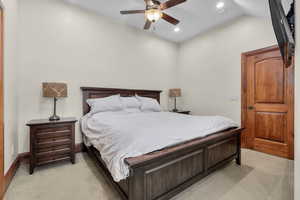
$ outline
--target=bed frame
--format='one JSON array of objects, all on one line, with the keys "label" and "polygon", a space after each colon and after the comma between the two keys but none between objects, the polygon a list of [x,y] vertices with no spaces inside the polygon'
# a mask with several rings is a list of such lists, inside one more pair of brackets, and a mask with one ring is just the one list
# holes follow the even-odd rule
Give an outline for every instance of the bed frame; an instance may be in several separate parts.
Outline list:
[{"label": "bed frame", "polygon": [[[237,164],[241,165],[241,152],[240,137],[242,129],[235,128],[210,135],[206,137],[194,140],[145,155],[126,159],[125,162],[130,166],[130,175],[127,179],[120,182],[114,182],[112,177],[101,157],[99,152],[93,147],[85,147],[88,153],[98,166],[106,179],[117,191],[124,200],[164,200],[169,199],[201,179],[235,159]],[[160,91],[122,89],[102,88],[82,87],[83,97],[83,114],[88,113],[90,108],[85,101],[90,98],[101,98],[116,94],[121,94],[121,96],[133,96],[136,94],[141,96],[153,98],[160,102]]]}]

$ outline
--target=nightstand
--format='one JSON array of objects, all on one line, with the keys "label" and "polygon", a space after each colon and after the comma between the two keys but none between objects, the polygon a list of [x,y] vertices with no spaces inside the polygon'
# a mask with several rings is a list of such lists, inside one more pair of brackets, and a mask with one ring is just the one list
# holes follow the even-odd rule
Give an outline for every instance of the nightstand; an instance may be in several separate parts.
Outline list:
[{"label": "nightstand", "polygon": [[[188,115],[192,112],[190,111],[177,111],[174,113],[184,114]],[[173,110],[172,112],[174,112]]]},{"label": "nightstand", "polygon": [[60,161],[70,160],[74,165],[75,161],[75,123],[77,122],[76,118],[63,118],[58,121],[51,121],[44,119],[37,120],[33,120],[29,121],[26,125],[30,127],[30,162],[29,173],[33,174],[35,167]]}]

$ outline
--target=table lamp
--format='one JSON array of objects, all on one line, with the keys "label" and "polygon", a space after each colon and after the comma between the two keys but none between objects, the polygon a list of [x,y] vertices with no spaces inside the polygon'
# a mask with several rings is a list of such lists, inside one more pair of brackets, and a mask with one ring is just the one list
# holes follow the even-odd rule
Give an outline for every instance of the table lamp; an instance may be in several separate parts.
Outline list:
[{"label": "table lamp", "polygon": [[175,89],[170,89],[169,92],[169,97],[175,98],[174,99],[174,103],[175,103],[174,107],[173,112],[178,112],[178,110],[176,106],[177,106],[176,103],[176,99],[177,97],[181,97],[181,89],[177,88]]},{"label": "table lamp", "polygon": [[42,84],[43,86],[43,97],[47,97],[55,99],[54,100],[54,108],[53,115],[48,119],[51,121],[55,121],[60,120],[60,118],[56,113],[56,103],[58,99],[59,98],[63,98],[68,96],[67,91],[67,84],[63,83],[47,82],[46,82]]}]

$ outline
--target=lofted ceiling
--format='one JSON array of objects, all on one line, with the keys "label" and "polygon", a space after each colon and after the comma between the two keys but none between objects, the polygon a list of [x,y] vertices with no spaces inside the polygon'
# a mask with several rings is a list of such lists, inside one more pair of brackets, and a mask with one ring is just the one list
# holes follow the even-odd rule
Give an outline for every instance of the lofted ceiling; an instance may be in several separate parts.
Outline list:
[{"label": "lofted ceiling", "polygon": [[[168,23],[163,20],[159,20],[149,31],[158,36],[173,42],[182,42],[217,26],[221,25],[244,15],[250,15],[260,17],[269,17],[268,0],[187,0],[187,2],[166,10],[166,13],[180,20],[180,23],[176,26],[180,28],[179,32],[174,31],[175,26]],[[121,22],[142,30],[145,23],[145,19],[143,14],[127,15],[120,15],[120,10],[128,10],[145,9],[145,5],[144,0],[68,0],[64,0],[68,2],[96,12],[101,15],[113,18]],[[219,10],[216,8],[216,4],[221,1],[225,3],[224,9]],[[288,9],[289,5],[292,0],[282,0],[285,8]],[[167,0],[160,0],[161,2],[165,2]]]}]

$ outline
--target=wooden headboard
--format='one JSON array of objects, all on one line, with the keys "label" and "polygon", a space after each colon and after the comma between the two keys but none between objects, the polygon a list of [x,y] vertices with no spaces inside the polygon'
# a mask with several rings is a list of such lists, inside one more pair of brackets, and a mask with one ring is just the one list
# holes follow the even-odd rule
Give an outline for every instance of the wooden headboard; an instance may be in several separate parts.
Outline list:
[{"label": "wooden headboard", "polygon": [[81,88],[83,95],[83,115],[87,114],[90,110],[90,108],[89,106],[86,102],[87,99],[96,98],[102,98],[107,97],[113,95],[119,94],[124,97],[133,96],[137,95],[145,97],[153,98],[160,102],[160,93],[163,91],[149,90],[145,90],[127,89],[107,88],[86,87],[81,87]]}]

